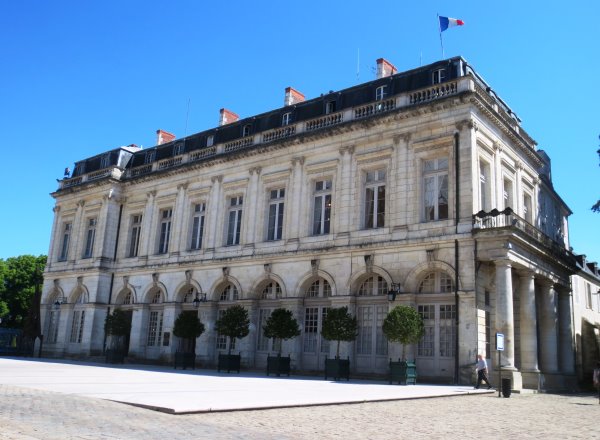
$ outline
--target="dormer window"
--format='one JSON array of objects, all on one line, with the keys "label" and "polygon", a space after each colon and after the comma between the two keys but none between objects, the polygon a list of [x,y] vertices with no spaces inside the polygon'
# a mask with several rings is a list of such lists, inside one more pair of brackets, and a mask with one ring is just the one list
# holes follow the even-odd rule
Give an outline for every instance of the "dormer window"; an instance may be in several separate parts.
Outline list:
[{"label": "dormer window", "polygon": [[325,113],[328,114],[334,113],[336,110],[336,102],[334,101],[330,101],[326,103]]},{"label": "dormer window", "polygon": [[183,154],[184,147],[183,143],[179,143],[175,145],[173,151],[173,155],[176,156]]},{"label": "dormer window", "polygon": [[147,164],[154,162],[155,158],[155,155],[156,151],[154,151],[156,150],[146,151],[144,163]]},{"label": "dormer window", "polygon": [[387,85],[385,85],[378,87],[376,90],[376,99],[377,101],[385,99],[387,95]]},{"label": "dormer window", "polygon": [[101,169],[109,167],[110,163],[110,154],[108,153],[101,157],[101,163],[100,167]]},{"label": "dormer window", "polygon": [[291,112],[289,112],[282,115],[282,126],[285,126],[290,124],[292,119],[291,116]]},{"label": "dormer window", "polygon": [[438,69],[433,72],[432,80],[433,84],[438,84],[444,82],[446,79],[446,69]]},{"label": "dormer window", "polygon": [[209,147],[213,146],[214,142],[214,137],[215,136],[211,135],[207,137],[207,147]]},{"label": "dormer window", "polygon": [[249,124],[247,124],[243,126],[242,135],[244,137],[246,137],[250,135],[251,131],[251,125]]}]

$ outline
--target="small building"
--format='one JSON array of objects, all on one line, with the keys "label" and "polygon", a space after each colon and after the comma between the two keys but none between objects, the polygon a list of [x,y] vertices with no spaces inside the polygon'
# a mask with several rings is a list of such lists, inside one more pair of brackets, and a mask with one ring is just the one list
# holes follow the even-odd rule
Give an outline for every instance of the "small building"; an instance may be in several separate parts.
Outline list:
[{"label": "small building", "polygon": [[321,322],[331,307],[348,306],[359,322],[357,341],[341,345],[355,375],[387,375],[389,359],[399,357],[400,346],[386,342],[381,326],[388,311],[399,303],[415,307],[424,319],[425,333],[418,345],[406,347],[409,358],[416,360],[420,379],[444,383],[470,383],[477,354],[484,353],[496,369],[495,333],[505,334],[501,374],[512,379],[513,388],[566,388],[577,382],[571,276],[583,268],[569,248],[568,207],[553,188],[550,159],[522,127],[520,119],[463,58],[455,57],[400,73],[385,59],[378,59],[377,79],[312,99],[292,88],[286,88],[283,107],[244,119],[226,108],[220,111],[219,126],[182,138],[159,129],[155,148],[120,147],[76,162],[72,175],[61,180],[55,193],[55,215],[43,290],[42,307],[45,355],[83,358],[102,354],[105,348],[104,319],[116,307],[130,312],[132,327],[128,342],[128,357],[143,361],[171,361],[179,344],[171,330],[180,312],[196,310],[207,330],[197,340],[197,360],[203,366],[215,366],[218,353],[228,349],[228,341],[214,331],[219,314],[234,303],[247,307],[252,321],[250,334],[232,347],[247,368],[263,369],[274,342],[263,335],[262,327],[274,307],[290,308],[301,325],[302,335],[283,344],[283,352],[291,355],[293,369],[306,372],[322,370],[325,357],[335,355],[334,346],[320,336]]}]

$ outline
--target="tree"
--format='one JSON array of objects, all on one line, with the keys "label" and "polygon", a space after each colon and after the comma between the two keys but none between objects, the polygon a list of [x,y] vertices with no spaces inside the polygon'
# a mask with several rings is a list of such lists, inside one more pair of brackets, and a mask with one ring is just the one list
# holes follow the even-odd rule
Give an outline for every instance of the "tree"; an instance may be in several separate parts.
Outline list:
[{"label": "tree", "polygon": [[404,345],[418,343],[423,335],[424,329],[422,318],[414,308],[408,306],[400,305],[393,308],[388,314],[384,320],[382,328],[384,334],[388,340],[392,342],[398,342],[402,344],[401,358],[404,360]]},{"label": "tree", "polygon": [[[273,310],[266,322],[266,324],[263,328],[264,334],[267,338],[273,338],[280,341],[290,339],[300,335],[300,331],[298,323],[291,311],[284,308],[278,308]],[[279,353],[277,354],[281,355],[281,344],[279,344]]]},{"label": "tree", "polygon": [[357,336],[358,326],[357,319],[348,313],[348,308],[345,306],[340,308],[333,308],[329,309],[326,316],[323,321],[321,333],[324,338],[331,341],[337,341],[336,358],[339,358],[340,341],[350,342],[355,340]]},{"label": "tree", "polygon": [[205,327],[198,317],[196,312],[191,312],[185,311],[180,313],[175,321],[173,329],[173,333],[176,337],[181,338],[184,346],[183,348],[185,352],[195,353],[195,343],[197,338],[205,331]]},{"label": "tree", "polygon": [[231,349],[234,339],[239,338],[241,339],[249,334],[249,327],[250,323],[247,310],[243,307],[239,305],[234,305],[224,311],[221,317],[217,321],[215,327],[217,332],[222,335],[229,337],[230,341],[228,354],[231,354]]},{"label": "tree", "polygon": [[37,257],[30,255],[25,255],[17,257],[12,257],[5,260],[0,260],[0,315],[3,327],[22,328],[26,318],[32,305],[32,297],[35,295],[36,287],[42,284],[43,280],[43,273],[46,263],[46,255],[41,255]]},{"label": "tree", "polygon": [[104,329],[107,336],[111,336],[112,347],[118,350],[124,350],[125,341],[131,330],[131,321],[129,313],[120,309],[115,309],[111,314],[107,314],[105,320]]}]

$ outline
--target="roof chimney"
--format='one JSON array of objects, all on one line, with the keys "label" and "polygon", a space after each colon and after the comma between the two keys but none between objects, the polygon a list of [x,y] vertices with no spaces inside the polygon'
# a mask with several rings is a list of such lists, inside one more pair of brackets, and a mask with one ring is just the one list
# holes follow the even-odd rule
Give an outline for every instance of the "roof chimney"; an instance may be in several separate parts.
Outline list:
[{"label": "roof chimney", "polygon": [[295,104],[301,102],[305,101],[305,96],[301,93],[291,87],[287,87],[285,90],[284,106],[287,106]]},{"label": "roof chimney", "polygon": [[159,129],[155,132],[157,133],[157,138],[156,145],[160,145],[173,141],[176,137],[175,135],[166,131]]},{"label": "roof chimney", "polygon": [[383,58],[376,59],[377,67],[377,79],[382,78],[390,76],[398,72],[397,71],[396,67],[388,61]]},{"label": "roof chimney", "polygon": [[239,120],[239,116],[235,113],[228,110],[224,108],[223,107],[220,111],[219,126],[222,126]]}]

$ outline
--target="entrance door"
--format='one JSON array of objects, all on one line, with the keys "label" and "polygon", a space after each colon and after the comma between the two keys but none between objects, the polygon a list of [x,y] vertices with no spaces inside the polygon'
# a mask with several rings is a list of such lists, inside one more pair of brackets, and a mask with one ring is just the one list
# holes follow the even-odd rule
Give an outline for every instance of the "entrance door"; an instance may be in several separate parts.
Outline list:
[{"label": "entrance door", "polygon": [[305,307],[304,313],[303,348],[303,368],[309,370],[324,370],[324,359],[329,356],[330,348],[330,343],[321,336],[321,329],[323,320],[327,314],[328,307],[323,306],[315,306],[311,307]]},{"label": "entrance door", "polygon": [[382,327],[383,323],[388,311],[387,303],[383,305],[359,305],[357,309],[358,333],[356,341],[356,369],[360,372],[370,373],[386,371],[388,364],[388,347],[386,338],[383,334]]},{"label": "entrance door", "polygon": [[438,380],[443,382],[452,381],[454,377],[456,329],[455,321],[456,315],[456,308],[454,304],[426,304],[417,306],[419,313],[423,319],[424,325],[424,335],[417,347],[417,369],[419,376],[423,376],[431,379]]}]

